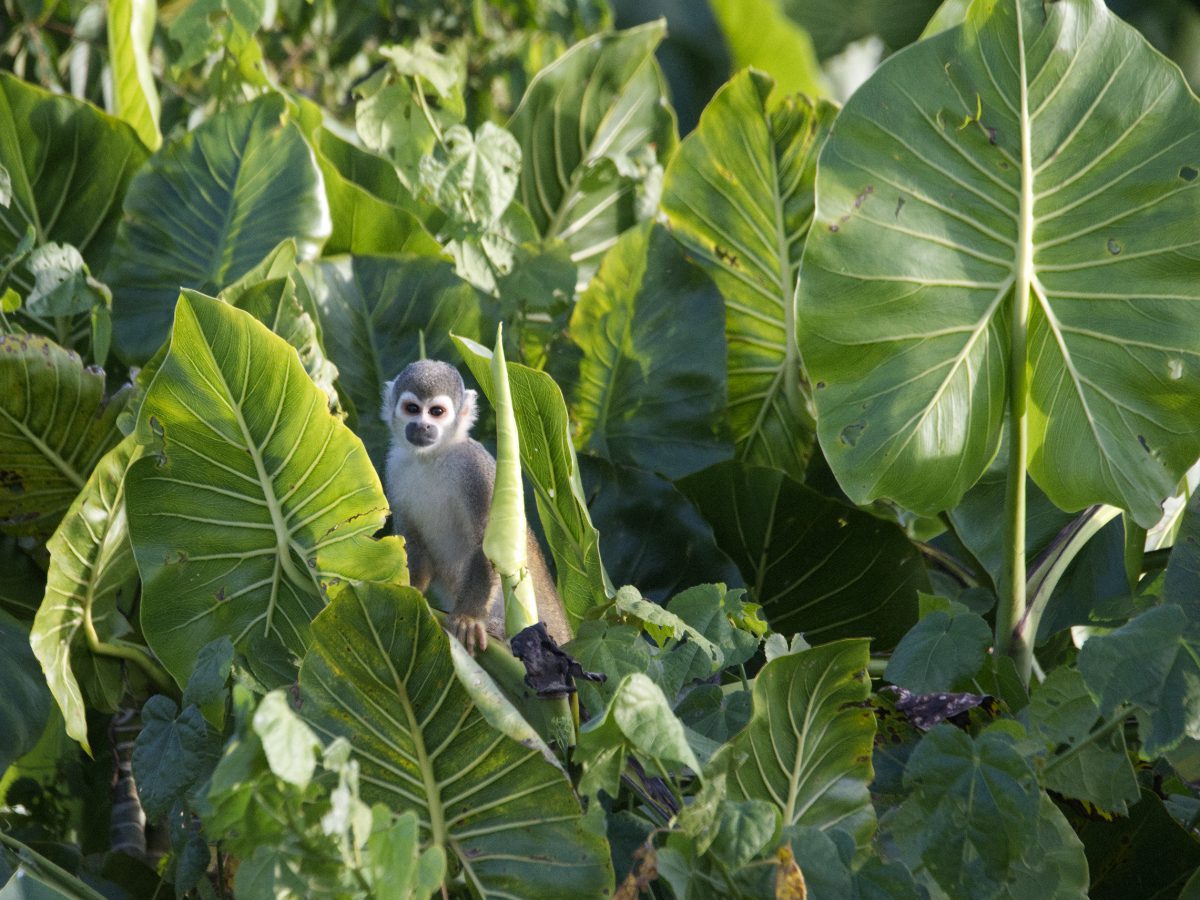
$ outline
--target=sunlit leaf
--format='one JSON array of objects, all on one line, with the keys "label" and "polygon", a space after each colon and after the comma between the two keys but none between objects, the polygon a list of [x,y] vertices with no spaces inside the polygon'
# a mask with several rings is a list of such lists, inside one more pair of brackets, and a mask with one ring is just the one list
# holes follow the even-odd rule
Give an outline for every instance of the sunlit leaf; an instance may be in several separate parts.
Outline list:
[{"label": "sunlit leaf", "polygon": [[149,55],[157,11],[157,0],[111,0],[107,10],[108,20],[107,27],[109,58],[113,73],[113,107],[115,115],[132,125],[145,146],[153,152],[161,146],[162,138],[159,128],[160,103]]}]

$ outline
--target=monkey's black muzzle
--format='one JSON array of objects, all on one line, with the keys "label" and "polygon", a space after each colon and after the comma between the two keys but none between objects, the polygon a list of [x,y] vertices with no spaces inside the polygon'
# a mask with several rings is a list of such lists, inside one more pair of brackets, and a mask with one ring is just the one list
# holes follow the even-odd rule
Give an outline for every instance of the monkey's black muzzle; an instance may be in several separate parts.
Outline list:
[{"label": "monkey's black muzzle", "polygon": [[437,437],[437,428],[433,425],[416,422],[409,422],[405,429],[405,437],[410,444],[417,447],[427,447],[433,444]]}]

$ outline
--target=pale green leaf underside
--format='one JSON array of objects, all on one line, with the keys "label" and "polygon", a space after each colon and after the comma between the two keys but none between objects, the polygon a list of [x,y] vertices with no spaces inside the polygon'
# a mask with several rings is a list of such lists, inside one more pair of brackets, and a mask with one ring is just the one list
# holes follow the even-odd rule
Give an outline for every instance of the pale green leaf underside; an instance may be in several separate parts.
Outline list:
[{"label": "pale green leaf underside", "polygon": [[457,858],[473,894],[484,897],[558,896],[607,897],[613,881],[606,842],[585,830],[579,804],[563,771],[546,759],[538,748],[525,746],[490,726],[455,674],[447,637],[416,590],[365,585],[343,589],[313,625],[314,643],[303,664],[300,678],[304,717],[325,740],[347,736],[361,767],[360,781],[363,799],[418,814],[422,842],[438,845]]},{"label": "pale green leaf underside", "polygon": [[802,481],[815,433],[807,387],[802,380],[795,321],[795,288],[804,243],[813,216],[813,187],[818,153],[836,110],[825,102],[815,106],[804,97],[790,97],[767,107],[772,81],[758,73],[745,70],[734,77],[708,105],[695,132],[683,141],[666,171],[662,204],[675,235],[712,276],[725,299],[728,376],[727,413],[740,459],[781,469]]},{"label": "pale green leaf underside", "polygon": [[294,350],[246,313],[215,301],[184,295],[178,303],[169,352],[147,394],[140,412],[136,434],[149,448],[127,477],[127,502],[137,561],[143,579],[142,624],[147,641],[181,684],[195,663],[194,648],[225,634],[244,652],[260,636],[300,656],[307,645],[310,619],[325,605],[318,583],[339,573],[326,570],[321,558],[375,559],[376,548],[368,539],[383,523],[388,508],[379,480],[360,441],[328,411],[325,394],[308,379]]},{"label": "pale green leaf underside", "polygon": [[[981,474],[998,447],[1011,353],[1009,329],[1020,250],[1019,222],[1029,221],[1031,272],[1029,333],[1029,472],[1051,499],[1066,510],[1102,501],[1125,507],[1144,525],[1157,520],[1160,502],[1200,450],[1195,411],[1200,400],[1200,179],[1200,110],[1177,70],[1095,0],[979,2],[963,24],[895,55],[847,104],[821,156],[816,219],[805,253],[800,295],[801,347],[814,386],[822,446],[843,486],[857,503],[885,495],[921,512],[951,508]],[[1030,189],[1023,191],[1021,172],[1031,170]]]},{"label": "pale green leaf underside", "polygon": [[[47,683],[63,714],[67,733],[91,753],[87,737],[86,704],[75,669],[81,655],[90,656],[85,621],[89,619],[100,640],[110,640],[124,625],[118,604],[132,609],[138,575],[129,539],[124,499],[124,477],[141,450],[133,437],[128,437],[101,460],[49,542],[50,562],[45,596],[34,621],[30,642],[46,676]],[[90,669],[117,691],[122,678],[119,659],[89,658]],[[93,706],[102,705],[102,698],[90,698]]]},{"label": "pale green leaf underside", "polygon": [[773,660],[763,668],[754,684],[752,720],[732,742],[734,761],[745,753],[748,759],[731,766],[729,773],[729,798],[771,801],[780,811],[785,825],[807,825],[823,829],[839,828],[852,834],[860,845],[866,845],[874,831],[875,817],[867,787],[872,778],[871,751],[876,725],[871,710],[862,706],[869,693],[869,679],[864,675],[868,660],[867,640],[842,640]]}]

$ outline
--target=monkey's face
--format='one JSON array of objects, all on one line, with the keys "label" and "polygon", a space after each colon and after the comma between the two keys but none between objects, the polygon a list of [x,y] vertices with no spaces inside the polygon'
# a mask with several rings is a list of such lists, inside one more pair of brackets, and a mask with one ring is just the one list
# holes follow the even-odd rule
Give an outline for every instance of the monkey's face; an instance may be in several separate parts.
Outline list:
[{"label": "monkey's face", "polygon": [[432,452],[443,444],[447,435],[453,433],[456,414],[453,401],[446,395],[439,395],[429,398],[423,398],[406,390],[400,397],[396,405],[393,429],[397,434],[401,433],[414,452]]}]

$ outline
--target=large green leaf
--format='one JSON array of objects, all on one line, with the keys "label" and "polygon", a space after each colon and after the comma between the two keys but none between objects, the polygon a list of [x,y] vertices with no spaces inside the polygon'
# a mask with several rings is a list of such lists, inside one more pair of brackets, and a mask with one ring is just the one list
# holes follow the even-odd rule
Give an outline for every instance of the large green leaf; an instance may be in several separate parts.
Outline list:
[{"label": "large green leaf", "polygon": [[445,359],[452,357],[451,332],[473,338],[482,338],[483,296],[455,274],[453,265],[440,258],[407,255],[399,257],[344,257],[301,266],[301,273],[320,315],[327,350],[339,370],[338,386],[350,415],[350,423],[365,444],[381,471],[390,440],[390,431],[379,415],[382,386],[407,364],[419,358],[423,339],[426,358]]},{"label": "large green leaf", "polygon": [[[1038,855],[1038,829],[1042,796],[1030,763],[1022,757],[1007,734],[985,733],[977,739],[944,723],[925,735],[910,758],[903,778],[911,793],[887,824],[894,837],[913,862],[923,864],[948,896],[991,897],[1020,875],[1021,861],[1027,852]],[[1075,849],[1082,856],[1082,846]]]},{"label": "large green leaf", "polygon": [[163,141],[159,126],[160,105],[149,54],[156,18],[156,0],[112,0],[108,6],[107,30],[110,62],[113,76],[113,106],[115,114],[134,127],[144,145],[152,151],[157,150]]},{"label": "large green leaf", "polygon": [[484,897],[552,896],[607,897],[614,880],[606,841],[585,829],[580,808],[566,774],[546,756],[545,746],[526,746],[490,725],[456,676],[447,637],[416,590],[364,585],[343,588],[313,624],[313,642],[301,669],[302,715],[323,738],[347,737],[360,764],[360,781],[363,800],[384,802],[397,811],[413,810],[419,817],[422,841],[456,858],[473,894]]},{"label": "large green leaf", "polygon": [[728,415],[740,459],[782,469],[798,480],[803,479],[814,435],[809,386],[804,382],[796,339],[795,290],[801,255],[813,213],[813,192],[817,155],[835,114],[835,107],[793,96],[769,105],[772,81],[758,72],[746,71],[735,76],[710,102],[695,132],[682,142],[666,171],[662,202],[675,235],[712,276],[725,299],[725,330],[728,347]]},{"label": "large green leaf", "polygon": [[868,787],[872,777],[871,748],[875,732],[874,715],[863,704],[869,694],[868,641],[847,639],[772,660],[760,671],[754,683],[752,720],[733,741],[728,774],[730,799],[758,799],[773,803],[782,813],[784,826],[799,825],[846,830],[861,847],[868,843],[876,825]]},{"label": "large green leaf", "polygon": [[29,633],[26,626],[4,611],[0,609],[0,774],[18,758],[34,747],[46,726],[47,718],[52,709],[51,698],[36,661],[29,648]]},{"label": "large green leaf", "polygon": [[1200,396],[1200,245],[1194,233],[1200,210],[1199,158],[1189,137],[1200,125],[1200,107],[1177,70],[1095,0],[976,0],[964,25],[923,41],[886,62],[846,105],[821,155],[816,214],[803,261],[799,307],[801,348],[815,391],[821,444],[843,488],[858,503],[884,495],[923,513],[951,508],[983,473],[998,447],[1007,400],[1028,411],[1028,465],[1031,476],[1058,507],[1071,510],[1102,501],[1125,508],[1147,528],[1161,515],[1159,505],[1200,451],[1200,432],[1194,415]]},{"label": "large green leaf", "polygon": [[[124,616],[132,609],[139,576],[131,548],[124,502],[124,479],[132,462],[141,454],[135,438],[129,436],[101,460],[49,542],[50,566],[45,596],[34,621],[30,641],[63,716],[67,733],[91,753],[87,732],[87,707],[112,709],[112,702],[122,694],[121,658],[114,654],[98,654],[97,644],[119,642],[130,626]],[[89,688],[85,696],[80,680]]]},{"label": "large green leaf", "polygon": [[685,476],[729,457],[731,450],[718,429],[725,398],[725,367],[721,301],[709,278],[688,263],[664,229],[651,223],[626,232],[609,252],[572,313],[569,334],[583,352],[571,405],[577,445],[612,461],[660,472],[672,478]]},{"label": "large green leaf", "polygon": [[[517,420],[523,470],[533,488],[540,519],[556,564],[558,589],[573,629],[594,606],[606,604],[615,592],[601,561],[598,533],[591,522],[570,437],[566,407],[560,390],[547,374],[510,362],[508,370]],[[455,341],[477,382],[490,398],[493,387],[490,373],[491,351],[471,340],[455,337]]]},{"label": "large green leaf", "polygon": [[284,98],[273,94],[214,116],[180,141],[162,150],[138,176],[130,187],[111,265],[105,276],[114,293],[114,324],[117,347],[129,360],[145,361],[167,336],[174,302],[182,286],[212,295],[247,272],[283,240],[295,239],[301,259],[314,256],[331,231],[329,210],[318,165],[298,125],[289,118]]},{"label": "large green leaf", "polygon": [[0,536],[0,608],[23,621],[31,621],[43,598],[46,574],[39,568],[30,555],[20,547],[17,539],[9,536]]},{"label": "large green leaf", "polygon": [[589,37],[539,72],[530,84],[508,126],[522,148],[522,169],[517,198],[530,213],[542,237],[566,242],[585,282],[603,254],[626,228],[654,215],[656,168],[670,157],[676,142],[674,115],[665,99],[666,88],[653,53],[665,34],[665,23],[658,21],[625,31]]},{"label": "large green leaf", "polygon": [[105,399],[103,371],[84,366],[78,355],[45,338],[30,335],[0,335],[0,528],[12,534],[50,534],[85,483],[90,472],[102,455],[122,437],[114,423],[128,396],[125,390]]},{"label": "large green leaf", "polygon": [[682,480],[678,486],[713,527],[718,546],[734,560],[773,630],[787,634],[802,631],[814,642],[853,636],[871,635],[877,647],[890,648],[917,622],[917,591],[929,589],[921,557],[899,527],[809,489],[778,470],[727,462]]},{"label": "large green leaf", "polygon": [[94,272],[99,272],[107,260],[117,227],[122,199],[131,178],[148,154],[129,126],[74,98],[53,94],[25,83],[6,72],[0,72],[0,167],[6,169],[11,180],[11,203],[0,207],[0,258],[12,252],[32,224],[38,245],[50,241],[72,245],[80,251]]},{"label": "large green leaf", "polygon": [[299,657],[308,644],[309,622],[324,605],[321,582],[350,572],[389,581],[400,557],[393,538],[379,544],[368,539],[383,524],[388,508],[379,480],[360,441],[328,411],[325,395],[308,379],[294,350],[248,314],[216,301],[183,295],[178,302],[170,349],[142,403],[136,433],[148,450],[126,476],[128,521],[143,585],[141,621],[146,640],[181,685],[196,663],[196,649],[224,634],[244,653],[260,639]]},{"label": "large green leaf", "polygon": [[769,75],[776,82],[780,96],[801,93],[813,98],[828,95],[813,42],[808,33],[784,15],[777,0],[710,0],[710,5],[729,50],[733,69],[740,70],[752,67]]}]

